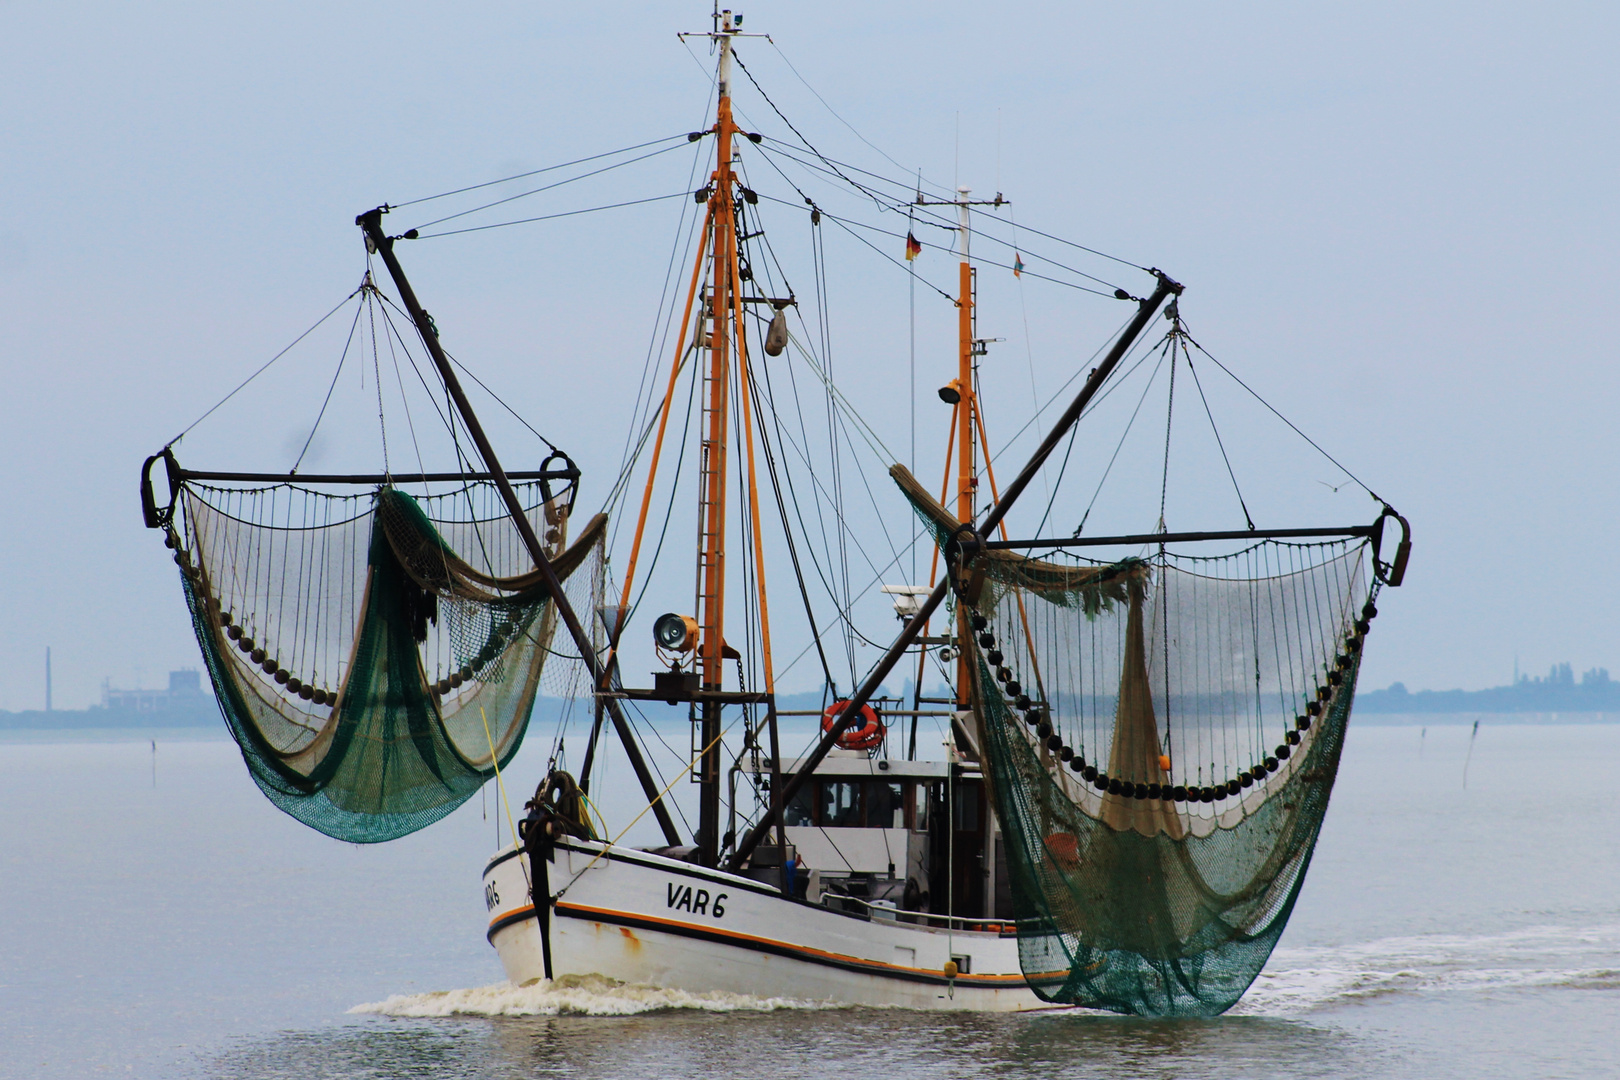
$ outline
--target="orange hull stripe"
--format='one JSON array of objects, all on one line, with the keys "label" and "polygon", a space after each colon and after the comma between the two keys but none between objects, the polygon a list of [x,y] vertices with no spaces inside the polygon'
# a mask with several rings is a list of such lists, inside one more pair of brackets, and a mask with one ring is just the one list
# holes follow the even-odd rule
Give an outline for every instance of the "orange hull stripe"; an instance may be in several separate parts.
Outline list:
[{"label": "orange hull stripe", "polygon": [[[818,949],[715,927],[703,926],[702,930],[705,934],[725,937],[736,941],[762,945],[820,957],[842,963],[859,965],[865,967],[935,976],[942,975],[937,969],[909,967],[872,959]],[[680,929],[692,929],[693,924],[646,915],[575,904],[558,904],[559,909],[566,908],[573,912],[600,915],[610,919],[615,917],[630,918]],[[979,975],[962,975],[959,981],[975,983],[992,982],[996,983],[1021,984],[1026,980],[1022,972],[1014,974]],[[515,914],[526,909],[518,908],[509,914]]]}]

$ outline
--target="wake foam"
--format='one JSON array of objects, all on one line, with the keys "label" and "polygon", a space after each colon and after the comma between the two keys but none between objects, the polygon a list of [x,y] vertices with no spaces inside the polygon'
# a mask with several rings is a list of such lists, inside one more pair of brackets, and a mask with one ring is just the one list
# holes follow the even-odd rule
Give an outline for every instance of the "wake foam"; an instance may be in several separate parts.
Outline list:
[{"label": "wake foam", "polygon": [[[1437,934],[1394,937],[1343,946],[1280,948],[1230,1015],[1289,1016],[1330,1007],[1397,996],[1555,988],[1620,991],[1620,924],[1581,928],[1541,926],[1492,935]],[[827,1003],[719,992],[697,993],[620,982],[600,975],[570,976],[518,986],[507,982],[478,988],[392,996],[383,1001],[354,1006],[349,1013],[414,1018],[574,1015],[623,1016],[662,1011],[760,1012],[838,1007]]]},{"label": "wake foam", "polygon": [[539,980],[519,986],[508,982],[477,988],[392,996],[381,1002],[357,1005],[348,1012],[412,1018],[433,1018],[457,1016],[502,1016],[509,1017],[558,1015],[623,1016],[666,1010],[696,1010],[716,1012],[765,1012],[781,1010],[827,1008],[826,1004],[775,997],[765,998],[722,992],[696,993],[623,983],[600,975],[567,976],[551,981]]},{"label": "wake foam", "polygon": [[1338,947],[1279,948],[1232,1013],[1246,1015],[1289,1015],[1339,1004],[1405,994],[1492,991],[1558,987],[1591,990],[1620,990],[1620,925],[1581,928],[1534,927],[1496,935],[1432,935],[1397,937]]}]

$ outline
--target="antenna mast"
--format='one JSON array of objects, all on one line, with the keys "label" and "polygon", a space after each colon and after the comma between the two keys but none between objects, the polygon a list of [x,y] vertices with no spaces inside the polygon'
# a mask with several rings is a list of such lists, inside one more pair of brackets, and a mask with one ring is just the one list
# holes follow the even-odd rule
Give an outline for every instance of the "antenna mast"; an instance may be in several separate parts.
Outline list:
[{"label": "antenna mast", "polygon": [[[976,392],[975,365],[977,356],[984,355],[987,343],[976,337],[976,271],[970,257],[971,207],[977,205],[1000,206],[1007,202],[998,191],[993,200],[971,200],[969,187],[958,187],[955,200],[929,200],[918,194],[916,205],[956,206],[959,212],[958,242],[959,254],[958,336],[958,374],[940,393],[942,398],[953,404],[957,453],[956,516],[961,523],[972,523],[976,515],[976,427],[982,426]],[[960,711],[968,708],[968,689],[971,677],[966,649],[957,648],[956,706]],[[967,611],[958,611],[958,641],[966,641],[972,632],[967,622]]]}]

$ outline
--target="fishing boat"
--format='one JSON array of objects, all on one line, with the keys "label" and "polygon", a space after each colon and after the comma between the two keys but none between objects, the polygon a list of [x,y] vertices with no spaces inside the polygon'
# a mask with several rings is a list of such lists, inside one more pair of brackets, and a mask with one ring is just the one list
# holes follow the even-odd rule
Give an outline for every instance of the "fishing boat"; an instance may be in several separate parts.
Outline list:
[{"label": "fishing boat", "polygon": [[[571,772],[554,741],[549,772],[482,874],[489,940],[514,984],[597,974],[634,984],[868,1005],[999,1011],[1075,1006],[1154,1016],[1212,1015],[1232,1006],[1254,980],[1288,921],[1327,807],[1377,593],[1401,583],[1411,545],[1407,521],[1377,497],[1370,524],[1258,528],[1175,531],[1159,527],[1132,535],[1012,536],[1006,516],[1044,467],[1125,376],[1151,361],[1154,375],[1219,365],[1187,332],[1178,309],[1183,286],[1162,271],[1129,265],[1146,287],[1092,290],[1129,311],[1020,468],[998,487],[982,400],[974,216],[1004,199],[886,195],[798,137],[804,160],[890,209],[954,232],[956,366],[937,396],[952,408],[944,483],[936,495],[897,460],[885,460],[896,521],[922,539],[935,566],[927,583],[876,579],[901,627],[874,662],[839,687],[822,649],[829,625],[856,632],[852,593],[821,581],[838,611],[818,622],[803,562],[809,538],[789,459],[796,453],[842,538],[852,527],[801,446],[784,433],[769,366],[803,365],[834,408],[863,423],[829,377],[770,245],[761,203],[821,222],[840,220],[781,173],[797,198],[779,198],[745,180],[745,153],[771,153],[773,139],[740,126],[732,101],[742,16],[719,10],[705,38],[716,56],[713,124],[684,138],[712,149],[669,351],[604,511],[572,527],[583,478],[570,456],[552,445],[537,471],[505,470],[443,339],[408,280],[397,250],[428,227],[388,235],[386,205],[359,215],[368,267],[353,302],[392,348],[421,356],[456,452],[454,469],[358,474],[203,472],[180,465],[173,440],[142,466],[143,512],[171,549],[220,708],[257,784],[277,807],[328,836],[382,842],[433,824],[501,775],[519,749],[543,684],[571,683],[589,718],[584,760]],[[819,708],[779,710],[768,583],[787,580],[827,679]],[[590,786],[608,756],[621,754],[665,843],[636,847],[594,809]],[[658,567],[673,527],[656,505],[684,469],[695,493],[696,553],[683,567]],[[643,743],[650,708],[685,712],[692,754],[673,778],[657,773]],[[690,576],[693,608],[649,617],[637,599],[650,573]],[[815,741],[789,757],[779,724],[791,711],[820,718]],[[638,680],[624,658],[649,633],[658,670]],[[696,822],[683,833],[674,787],[696,791]],[[944,732],[939,758],[918,751],[920,719]],[[612,515],[633,524],[619,558],[607,559]],[[883,689],[897,672],[912,680],[907,697]],[[833,576],[848,570],[831,544],[823,554]],[[901,270],[922,248],[907,228]],[[930,670],[944,675],[945,692],[923,692]],[[379,260],[395,296],[375,283]]]}]

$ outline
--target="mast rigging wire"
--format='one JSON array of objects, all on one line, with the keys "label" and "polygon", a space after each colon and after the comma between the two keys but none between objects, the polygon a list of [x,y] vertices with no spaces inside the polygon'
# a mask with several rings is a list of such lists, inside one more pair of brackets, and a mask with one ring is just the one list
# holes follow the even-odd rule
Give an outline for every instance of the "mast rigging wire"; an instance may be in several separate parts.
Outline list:
[{"label": "mast rigging wire", "polygon": [[1253,530],[1255,526],[1235,476],[1234,471],[1213,417],[1212,412],[1189,354],[1183,342],[1182,350],[1188,369],[1194,380],[1219,449],[1244,515],[1248,528]]},{"label": "mast rigging wire", "polygon": [[[815,201],[802,190],[772,159],[768,154],[762,158],[799,194],[805,205],[809,206],[813,220],[824,213]],[[840,226],[860,240],[890,262],[908,270],[908,265],[898,263],[890,256],[865,239],[852,232],[848,226],[839,221]],[[948,292],[919,275],[915,276],[954,305],[957,301]],[[759,193],[761,199],[791,206],[795,205],[779,198]]]},{"label": "mast rigging wire", "polygon": [[[536,429],[519,413],[497,394],[460,360],[446,350],[445,354],[459,370],[470,378],[504,409],[547,446],[552,452],[560,449]],[[386,305],[391,308],[415,328],[414,320],[391,300],[379,292],[378,294]]]},{"label": "mast rigging wire", "polygon": [[[425,474],[427,470],[414,426],[414,422],[399,365],[398,351],[394,346],[394,340],[397,334],[385,334],[385,339],[389,346],[392,365],[396,373],[396,381],[401,397],[401,406],[404,411],[410,436],[420,472]],[[385,307],[383,311],[385,321],[392,331],[392,324]],[[367,302],[368,309],[374,306],[374,299],[368,295]],[[414,359],[406,349],[407,358],[415,369]],[[433,397],[429,394],[429,402],[435,404]],[[420,371],[416,372],[420,380]]]},{"label": "mast rigging wire", "polygon": [[1366,491],[1373,499],[1382,503],[1383,501],[1374,491],[1281,413],[1207,350],[1195,339],[1187,334],[1186,339],[1274,415],[1344,473],[1348,478]]},{"label": "mast rigging wire", "polygon": [[367,286],[364,282],[286,346],[273,356],[216,403],[164,445],[165,450],[173,446],[205,419],[216,411],[328,320],[333,315],[356,296],[361,294]]},{"label": "mast rigging wire", "polygon": [[[810,626],[814,629],[816,622],[793,535],[788,519],[779,476],[767,428],[760,423],[761,445],[790,556],[801,597]],[[835,686],[826,654],[817,635],[813,633],[812,639],[822,666],[827,687]],[[758,385],[750,370],[749,390],[754,396],[756,415],[763,417],[763,404],[760,398]],[[771,417],[779,423],[773,403],[771,407]],[[766,371],[767,385],[769,381],[768,365]]]},{"label": "mast rigging wire", "polygon": [[551,220],[608,210],[662,201],[670,199],[691,196],[691,191],[681,191],[664,195],[620,202],[598,206],[483,225],[419,235],[416,239],[426,239],[446,237],[510,226]]},{"label": "mast rigging wire", "polygon": [[618,162],[521,193],[509,196],[475,207],[448,215],[419,225],[416,229],[424,229],[473,214],[514,201],[563,186],[667,153],[680,148],[678,143],[622,162]]},{"label": "mast rigging wire", "polygon": [[[820,336],[821,359],[828,376],[824,383],[829,458],[831,462],[832,502],[841,524],[844,506],[839,448],[835,418],[837,410],[831,387],[832,352],[828,319],[824,235],[817,221],[811,221],[812,260],[816,301],[817,323]],[[848,529],[841,527],[834,531],[838,548],[838,560],[834,568],[835,582],[842,585],[846,601],[849,591]],[[844,638],[852,685],[856,679],[855,644],[850,620],[844,623]],[[842,570],[842,581],[838,582],[838,568]],[[840,597],[834,595],[835,605]]]},{"label": "mast rigging wire", "polygon": [[[877,145],[867,139],[846,120],[832,108],[828,102],[798,70],[773,39],[766,37],[768,42],[792,72],[828,111],[864,143],[898,168],[904,168]],[[949,189],[933,181],[926,181],[938,191],[949,194]],[[919,169],[918,176],[919,186],[923,179]]]},{"label": "mast rigging wire", "polygon": [[691,426],[697,387],[701,377],[700,365],[693,364],[688,403],[682,424],[673,474],[674,478],[658,541],[642,576],[642,585],[634,601],[627,610],[619,628],[620,636],[641,603],[650,584],[665,540],[670,532],[669,527],[680,485],[681,471],[687,446],[690,441],[687,436]]},{"label": "mast rigging wire", "polygon": [[[355,315],[338,364],[312,428],[288,474],[295,475],[317,432],[341,374],[354,338],[361,312],[361,306],[357,305]],[[372,287],[368,281],[362,288]]]},{"label": "mast rigging wire", "polygon": [[[1166,336],[1165,349],[1170,359],[1169,386],[1167,400],[1166,431],[1161,484],[1161,497],[1157,532],[1163,533],[1167,531],[1165,516],[1167,503],[1168,475],[1170,464],[1175,382],[1178,354],[1173,334]],[[1161,561],[1163,557],[1163,545],[1161,544]]]},{"label": "mast rigging wire", "polygon": [[[767,141],[778,145],[774,147],[761,146],[761,150],[788,158],[806,169],[847,179],[836,169],[819,169],[816,165],[797,156],[796,149],[778,140],[766,136]],[[1152,272],[1127,260],[1088,247],[1026,226],[1026,231],[1114,262],[1146,272]],[[883,203],[885,197],[871,191],[863,185],[857,185],[857,189],[879,203],[885,209],[899,213],[904,206],[907,211],[916,206],[928,207],[935,204],[907,202]],[[1112,288],[1118,287],[1114,283],[1069,266],[1037,252],[1024,251],[1026,254]],[[924,223],[947,233],[957,232],[960,226],[930,209],[924,209]],[[908,189],[911,185],[839,162],[845,168],[868,175],[899,188]],[[980,237],[1010,248],[1016,248],[1016,241],[1010,241],[989,232],[977,232]],[[983,217],[985,211],[974,211]]]},{"label": "mast rigging wire", "polygon": [[[677,267],[685,265],[702,215],[683,203],[671,244],[670,254],[660,292],[659,312],[653,323],[638,385],[632,422],[628,428],[618,477],[604,504],[604,511],[611,515],[614,524],[609,544],[616,542],[620,522],[616,511],[618,500],[628,493],[630,474],[654,428],[655,408],[661,399],[657,391],[657,361],[668,348],[670,334],[676,323],[676,311],[680,304]],[[695,148],[686,187],[693,188],[702,159],[702,146]],[[632,439],[641,418],[645,418],[641,438]],[[689,226],[687,217],[688,212],[694,212]]]},{"label": "mast rigging wire", "polygon": [[385,476],[391,475],[381,382],[380,367],[380,359],[376,345],[375,309],[374,305],[366,304],[370,331],[375,373],[375,388],[377,395],[379,426],[380,425]]},{"label": "mast rigging wire", "polygon": [[[1111,299],[1135,299],[1128,296],[1121,298],[1117,292],[1125,292],[1122,288],[1114,292],[1108,292],[1034,272],[1025,267],[1020,274]],[[906,239],[906,234],[896,232],[862,222],[847,220],[827,210],[818,208],[823,216],[847,228],[851,227],[863,229],[901,240]],[[979,264],[1002,269],[1013,270],[1012,264],[1001,263],[975,256],[973,261]],[[788,205],[794,205],[786,201],[760,193],[760,198]],[[1111,284],[1078,271],[1072,271],[1083,276],[1106,285]],[[956,299],[937,289],[955,304]],[[895,262],[893,258],[886,255],[890,262]],[[1038,258],[1034,254],[1030,258]]]},{"label": "mast rigging wire", "polygon": [[[1077,536],[1082,534],[1085,524],[1106,481],[1141,410],[1147,396],[1155,382],[1163,360],[1162,352],[1158,363],[1150,374],[1149,378],[1106,466],[1090,501],[1072,535]],[[1152,353],[1150,349],[1117,382],[1122,385]],[[1063,476],[1060,470],[1059,480]],[[1068,460],[1065,454],[1065,465]]]},{"label": "mast rigging wire", "polygon": [[[766,391],[769,397],[771,414],[776,425],[778,441],[781,446],[793,448],[809,474],[814,492],[818,497],[814,504],[822,534],[822,543],[830,568],[831,564],[830,545],[827,540],[825,520],[821,515],[823,499],[832,504],[838,528],[848,531],[848,524],[844,517],[842,506],[836,503],[822,485],[808,454],[808,435],[792,365],[787,366],[802,435],[806,439],[803,447],[782,431],[780,414],[775,405],[769,365],[765,365]],[[847,613],[854,601],[846,605],[840,598],[837,591],[812,547],[808,552],[823,588],[834,603],[835,611]],[[800,528],[808,541],[810,536],[794,486],[789,482],[787,487]],[[798,340],[790,336],[790,340],[813,366],[813,358]],[[855,547],[875,571],[875,564],[856,538]],[[827,624],[827,629],[831,628],[837,620],[846,616],[841,614]]]},{"label": "mast rigging wire", "polygon": [[[781,111],[752,75],[734,49],[731,58],[743,72],[778,118],[783,121],[809,150],[836,172],[848,184],[858,190],[866,191],[864,187],[838,170],[792,123]],[[881,202],[874,193],[866,192],[881,207]]]},{"label": "mast rigging wire", "polygon": [[[948,234],[957,232],[960,226],[937,209],[942,203],[917,202],[911,197],[914,190],[909,182],[903,183],[839,161],[843,168],[869,176],[902,190],[907,197],[901,200],[894,196],[883,194],[857,182],[853,186],[855,192],[876,204],[880,210],[896,213],[906,212],[909,221],[914,213],[922,213],[922,223]],[[848,194],[842,185],[835,183],[830,177],[849,182],[839,169],[820,165],[801,156],[798,148],[782,140],[769,136],[762,136],[761,151],[782,157],[812,173],[819,174],[817,178],[842,194]],[[831,162],[817,154],[816,161]]]},{"label": "mast rigging wire", "polygon": [[602,159],[636,151],[665,142],[690,138],[690,134],[679,134],[649,141],[616,150],[601,153],[574,160],[455,189],[437,194],[392,204],[390,209],[398,209],[493,186]]},{"label": "mast rigging wire", "polygon": [[[1124,374],[1110,379],[1106,388],[1096,396],[1081,415],[1080,420],[1090,417],[1100,405],[1134,373],[1154,350],[1165,342],[1163,338],[1157,343],[1145,348],[1141,357]],[[1056,480],[1052,483],[1047,505],[1036,532],[1036,536],[1043,530],[1051,512],[1076,440],[1079,424],[1078,420],[1070,431],[1064,457]],[[1126,434],[1141,408],[1140,400],[1126,428]],[[1085,516],[1089,516],[1090,510],[1101,488],[1101,480],[1098,489],[1087,509]],[[1110,470],[1119,450],[1117,445],[1114,457],[1110,461]],[[1131,351],[1144,346],[1140,341]],[[1077,528],[1075,535],[1079,535],[1079,528],[1083,527],[1084,520],[1083,516],[1081,526]],[[1153,373],[1155,379],[1158,369],[1157,364]],[[1120,447],[1125,437],[1122,433]],[[1161,364],[1164,355],[1161,351]],[[1147,393],[1144,388],[1144,400]],[[1150,377],[1149,387],[1153,381]],[[1107,474],[1105,470],[1104,481]]]}]

